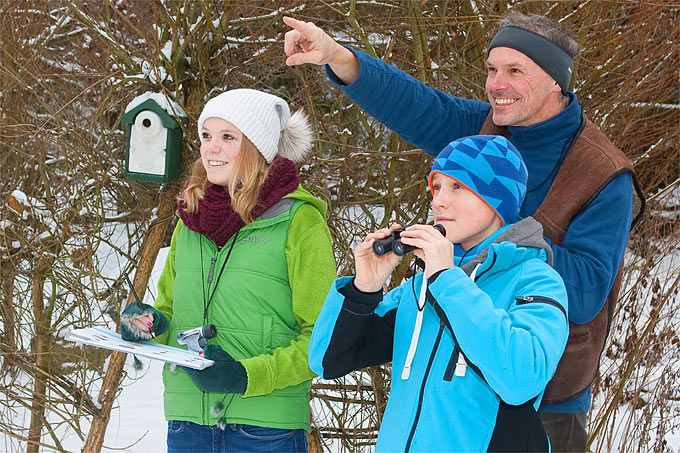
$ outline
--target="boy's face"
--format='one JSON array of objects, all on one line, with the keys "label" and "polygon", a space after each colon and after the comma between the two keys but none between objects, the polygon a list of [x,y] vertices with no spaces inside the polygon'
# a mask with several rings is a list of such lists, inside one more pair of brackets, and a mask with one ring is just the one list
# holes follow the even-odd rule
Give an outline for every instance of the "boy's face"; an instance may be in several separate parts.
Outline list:
[{"label": "boy's face", "polygon": [[441,224],[446,228],[447,238],[453,243],[460,244],[464,250],[468,250],[488,237],[502,225],[501,220],[491,208],[475,194],[461,185],[455,179],[439,173],[434,173],[432,181],[433,196],[432,207],[434,222]]}]

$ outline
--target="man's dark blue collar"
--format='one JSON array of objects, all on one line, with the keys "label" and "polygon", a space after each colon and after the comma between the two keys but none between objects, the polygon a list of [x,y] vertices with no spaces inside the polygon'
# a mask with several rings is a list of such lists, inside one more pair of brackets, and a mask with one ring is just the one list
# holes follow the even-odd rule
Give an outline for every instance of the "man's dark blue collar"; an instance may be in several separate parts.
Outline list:
[{"label": "man's dark blue collar", "polygon": [[570,101],[566,108],[565,108],[557,114],[541,122],[528,126],[507,126],[512,138],[514,144],[518,140],[523,143],[528,140],[535,142],[543,142],[557,139],[562,136],[567,136],[573,134],[574,130],[577,129],[581,120],[582,109],[575,94],[569,91],[567,95]]}]

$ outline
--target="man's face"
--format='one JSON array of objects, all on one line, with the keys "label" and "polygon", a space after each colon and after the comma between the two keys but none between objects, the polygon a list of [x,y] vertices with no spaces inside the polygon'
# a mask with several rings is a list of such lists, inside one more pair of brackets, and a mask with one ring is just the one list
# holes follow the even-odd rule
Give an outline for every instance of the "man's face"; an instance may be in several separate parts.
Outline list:
[{"label": "man's face", "polygon": [[489,54],[487,61],[487,72],[486,87],[488,98],[493,110],[493,122],[500,126],[529,126],[543,121],[559,113],[563,108],[559,86],[552,77],[527,56],[517,50],[505,47],[494,47]]}]

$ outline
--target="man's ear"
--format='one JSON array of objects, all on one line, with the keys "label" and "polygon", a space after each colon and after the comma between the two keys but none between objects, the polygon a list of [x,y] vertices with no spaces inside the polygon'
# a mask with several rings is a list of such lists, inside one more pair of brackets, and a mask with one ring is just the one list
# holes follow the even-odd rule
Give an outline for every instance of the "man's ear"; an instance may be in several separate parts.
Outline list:
[{"label": "man's ear", "polygon": [[554,85],[551,91],[554,92],[561,92],[562,90],[558,82],[554,81]]}]

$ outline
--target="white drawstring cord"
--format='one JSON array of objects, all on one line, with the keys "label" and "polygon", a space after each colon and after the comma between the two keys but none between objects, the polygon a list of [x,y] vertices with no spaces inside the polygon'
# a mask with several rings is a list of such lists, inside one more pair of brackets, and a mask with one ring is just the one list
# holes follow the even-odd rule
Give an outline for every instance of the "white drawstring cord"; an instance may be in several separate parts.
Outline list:
[{"label": "white drawstring cord", "polygon": [[405,364],[401,376],[401,380],[407,380],[410,375],[411,365],[415,354],[422,325],[425,305],[426,301],[427,279],[424,271],[423,273],[423,277],[419,299],[417,305],[418,310],[415,324]]},{"label": "white drawstring cord", "polygon": [[[414,329],[411,340],[404,367],[402,371],[401,378],[403,380],[408,380],[410,375],[411,367],[415,354],[422,326],[424,311],[426,301],[427,279],[424,271],[420,294],[417,304],[418,309]],[[459,352],[454,374],[457,376],[465,376],[467,364],[461,352]],[[476,276],[476,272],[482,263],[478,263],[470,274],[470,278],[474,281]]]},{"label": "white drawstring cord", "polygon": [[[454,374],[460,377],[465,376],[466,372],[467,364],[463,355],[461,351],[460,353],[459,351],[456,363]],[[470,275],[470,279],[474,282],[475,281],[476,273],[478,269],[481,265],[481,263],[478,263],[473,270]]]},{"label": "white drawstring cord", "polygon": [[482,264],[481,262],[477,264],[473,270],[470,275],[470,279],[474,282],[476,277],[476,273],[478,269],[481,265]]}]

